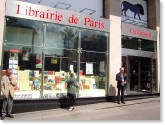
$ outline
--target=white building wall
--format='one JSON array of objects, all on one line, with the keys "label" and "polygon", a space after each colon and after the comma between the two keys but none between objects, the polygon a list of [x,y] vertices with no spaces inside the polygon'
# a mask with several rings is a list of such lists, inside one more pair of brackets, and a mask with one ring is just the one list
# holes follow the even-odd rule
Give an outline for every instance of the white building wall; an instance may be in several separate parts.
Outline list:
[{"label": "white building wall", "polygon": [[110,27],[110,42],[109,49],[110,53],[109,64],[109,95],[112,96],[116,96],[117,94],[117,86],[116,77],[116,73],[118,73],[121,66],[121,17],[110,15],[110,22],[111,20]]},{"label": "white building wall", "polygon": [[[1,68],[2,54],[2,47],[3,43],[4,29],[4,22],[5,8],[5,0],[1,0],[0,5],[0,70],[1,72]],[[0,74],[1,74],[1,73],[0,72]]]}]

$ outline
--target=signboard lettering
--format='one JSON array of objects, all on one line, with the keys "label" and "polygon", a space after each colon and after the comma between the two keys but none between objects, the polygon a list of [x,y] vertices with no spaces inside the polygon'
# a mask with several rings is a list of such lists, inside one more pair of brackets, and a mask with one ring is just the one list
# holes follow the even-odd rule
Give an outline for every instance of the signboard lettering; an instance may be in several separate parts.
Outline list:
[{"label": "signboard lettering", "polygon": [[137,26],[125,23],[122,23],[122,35],[130,36],[133,37],[145,39],[155,41],[157,40],[157,32],[154,30],[150,29]]},{"label": "signboard lettering", "polygon": [[85,28],[92,29],[109,32],[109,20],[104,19],[100,18],[95,18],[91,16],[86,16],[88,15],[81,14],[74,12],[63,10],[52,8],[44,6],[38,5],[33,4],[19,1],[11,1],[7,0],[6,5],[6,15],[15,17],[24,18],[35,20],[43,21],[47,22],[51,22],[61,24],[75,26]]},{"label": "signboard lettering", "polygon": [[146,32],[139,30],[135,30],[137,29],[130,28],[130,33],[135,35],[144,36],[142,37],[147,37],[151,38],[152,34],[153,33]]}]

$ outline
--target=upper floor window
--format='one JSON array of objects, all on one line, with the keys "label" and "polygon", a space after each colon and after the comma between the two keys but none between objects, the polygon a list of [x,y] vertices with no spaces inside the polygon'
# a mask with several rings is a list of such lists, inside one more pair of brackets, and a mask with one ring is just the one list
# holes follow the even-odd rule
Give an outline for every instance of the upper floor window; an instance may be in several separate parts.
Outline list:
[{"label": "upper floor window", "polygon": [[156,42],[151,40],[142,39],[128,36],[124,36],[123,34],[122,39],[122,48],[132,49],[137,50],[148,51],[152,52],[156,52]]}]

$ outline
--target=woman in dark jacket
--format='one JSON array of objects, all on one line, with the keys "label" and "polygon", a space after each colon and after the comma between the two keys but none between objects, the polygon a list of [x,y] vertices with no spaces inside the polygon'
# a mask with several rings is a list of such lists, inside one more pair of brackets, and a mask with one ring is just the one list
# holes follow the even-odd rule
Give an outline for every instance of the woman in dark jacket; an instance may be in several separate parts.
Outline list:
[{"label": "woman in dark jacket", "polygon": [[70,77],[68,79],[66,82],[67,84],[67,94],[69,107],[68,110],[71,111],[76,107],[74,107],[75,103],[76,93],[78,86],[76,82],[76,80],[73,73],[71,72],[69,72]]}]

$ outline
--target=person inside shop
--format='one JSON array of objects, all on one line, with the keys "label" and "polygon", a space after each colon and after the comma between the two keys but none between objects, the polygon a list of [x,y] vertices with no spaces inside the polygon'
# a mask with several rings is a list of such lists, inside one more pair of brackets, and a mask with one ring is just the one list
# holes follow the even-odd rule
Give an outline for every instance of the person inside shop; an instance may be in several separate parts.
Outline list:
[{"label": "person inside shop", "polygon": [[71,70],[69,73],[69,76],[66,82],[67,84],[67,90],[68,104],[68,111],[71,111],[75,109],[75,101],[77,89],[80,87],[77,85],[76,79],[73,72]]},{"label": "person inside shop", "polygon": [[11,114],[13,105],[14,90],[14,86],[15,88],[17,84],[15,76],[14,78],[12,74],[12,69],[7,69],[6,73],[7,74],[3,76],[1,80],[1,89],[3,97],[2,113],[2,115],[1,120],[5,119],[6,116],[12,118],[13,118],[15,117]]},{"label": "person inside shop", "polygon": [[116,78],[118,91],[117,98],[117,102],[119,105],[121,100],[121,103],[125,104],[124,98],[124,94],[126,82],[126,78],[124,72],[124,67],[121,67],[120,70],[120,72],[116,74]]}]

